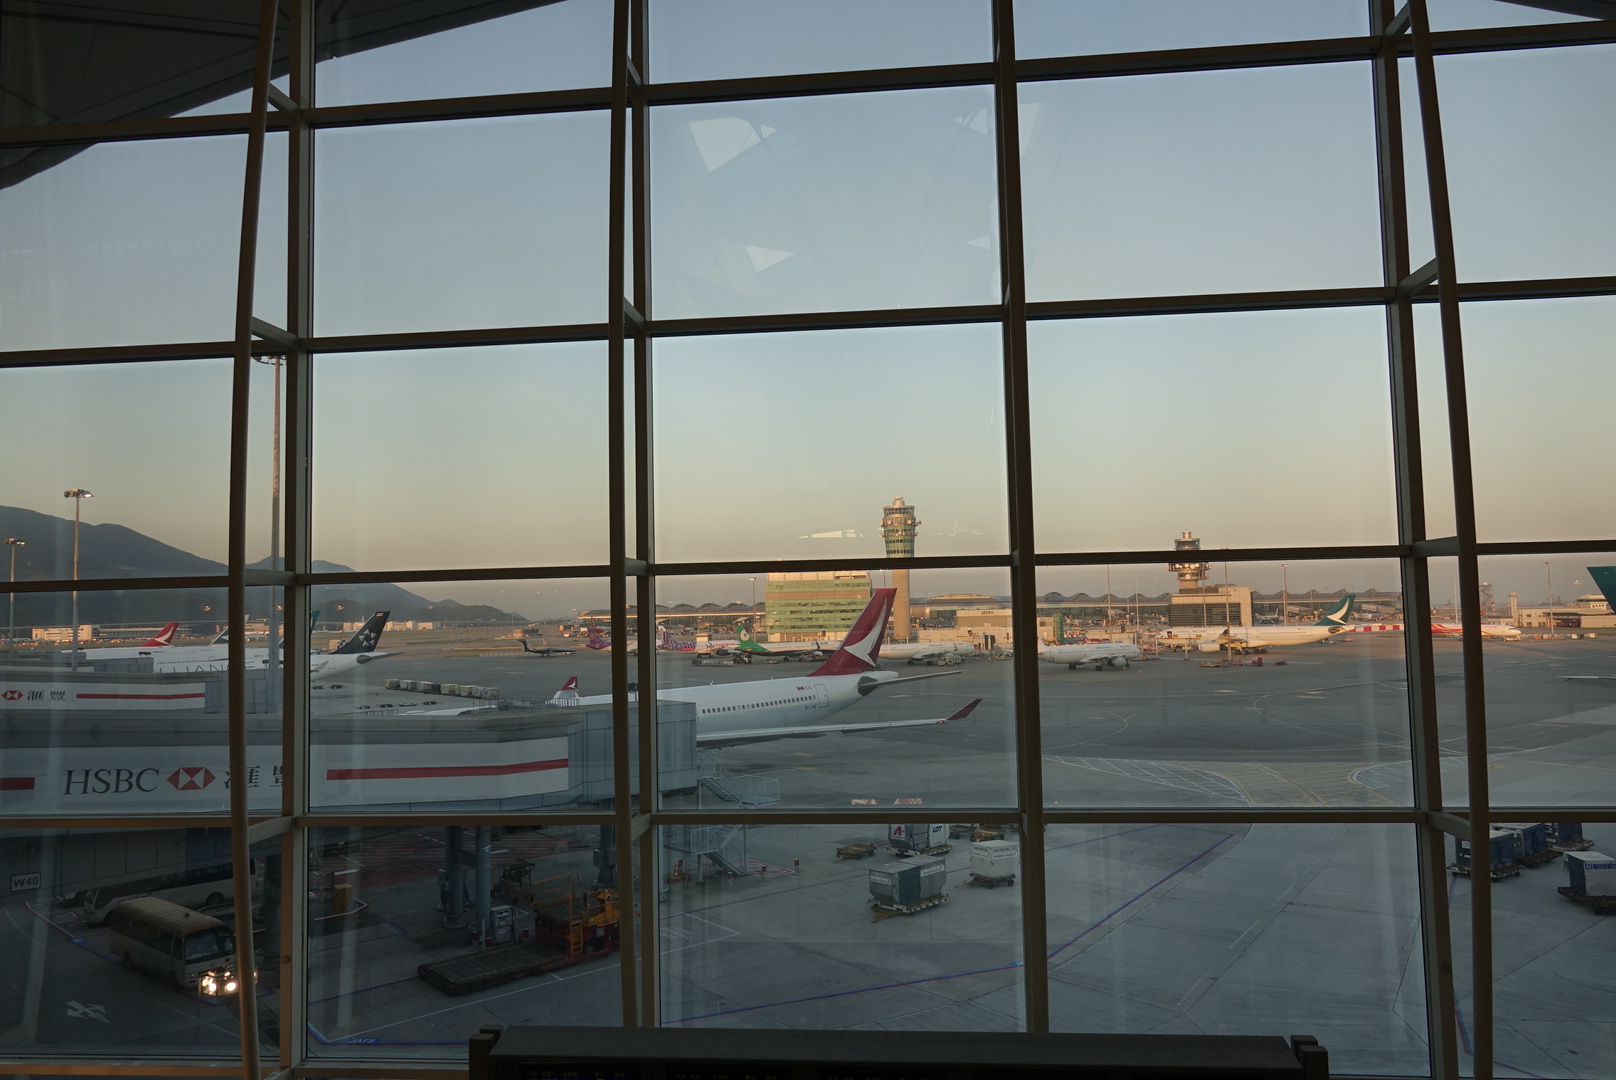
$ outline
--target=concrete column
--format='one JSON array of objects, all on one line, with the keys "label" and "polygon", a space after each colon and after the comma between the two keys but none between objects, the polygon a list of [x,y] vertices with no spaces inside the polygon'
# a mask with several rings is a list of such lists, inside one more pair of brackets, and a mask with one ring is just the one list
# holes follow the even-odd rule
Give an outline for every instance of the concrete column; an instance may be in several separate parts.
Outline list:
[{"label": "concrete column", "polygon": [[491,860],[491,826],[477,826],[476,831],[475,874],[476,934],[485,941],[489,932],[491,892],[493,886]]},{"label": "concrete column", "polygon": [[617,847],[615,825],[601,825],[599,846],[596,850],[594,861],[598,869],[595,885],[599,887],[614,887],[618,884],[617,877]]},{"label": "concrete column", "polygon": [[464,863],[461,853],[463,826],[447,826],[446,831],[446,851],[445,860],[447,899],[443,920],[445,926],[456,927],[465,925],[465,909],[464,905],[465,887]]},{"label": "concrete column", "polygon": [[905,569],[894,569],[891,575],[896,592],[893,610],[894,636],[897,641],[907,642],[912,640],[909,570]]}]

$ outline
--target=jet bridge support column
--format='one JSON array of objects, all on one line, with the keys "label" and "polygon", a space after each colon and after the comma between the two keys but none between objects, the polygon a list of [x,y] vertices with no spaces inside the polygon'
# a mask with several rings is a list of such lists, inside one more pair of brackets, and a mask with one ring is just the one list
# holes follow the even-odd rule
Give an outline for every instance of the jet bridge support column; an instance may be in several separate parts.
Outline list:
[{"label": "jet bridge support column", "polygon": [[616,825],[601,825],[599,844],[595,852],[595,865],[599,868],[595,883],[597,887],[617,887],[617,858]]},{"label": "jet bridge support column", "polygon": [[475,871],[476,935],[479,941],[487,942],[490,930],[491,892],[493,886],[491,860],[492,826],[477,826],[476,830]]},{"label": "jet bridge support column", "polygon": [[463,826],[446,826],[445,895],[443,922],[446,927],[457,927],[465,925],[465,885],[464,860],[461,851]]}]

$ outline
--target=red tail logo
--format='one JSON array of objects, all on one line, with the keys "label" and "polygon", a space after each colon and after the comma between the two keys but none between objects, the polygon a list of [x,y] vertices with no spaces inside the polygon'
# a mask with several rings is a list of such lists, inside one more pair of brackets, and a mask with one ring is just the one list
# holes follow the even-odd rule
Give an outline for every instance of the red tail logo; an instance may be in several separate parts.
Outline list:
[{"label": "red tail logo", "polygon": [[579,688],[579,676],[570,676],[560,689],[564,691],[577,691]]},{"label": "red tail logo", "polygon": [[178,626],[177,622],[169,622],[155,635],[144,643],[142,647],[155,647],[171,645]]},{"label": "red tail logo", "polygon": [[814,676],[860,674],[876,669],[880,647],[896,592],[893,588],[874,589],[871,600],[836,651],[827,662],[811,673]]}]

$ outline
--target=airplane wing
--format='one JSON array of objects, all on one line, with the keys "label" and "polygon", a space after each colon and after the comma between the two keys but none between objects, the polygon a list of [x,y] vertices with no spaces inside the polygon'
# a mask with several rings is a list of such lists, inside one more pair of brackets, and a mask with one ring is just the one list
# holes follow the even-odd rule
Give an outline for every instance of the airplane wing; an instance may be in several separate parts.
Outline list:
[{"label": "airplane wing", "polygon": [[1616,681],[1616,675],[1573,675],[1571,676],[1562,676],[1563,680]]},{"label": "airplane wing", "polygon": [[871,692],[863,688],[867,685],[873,688],[884,687],[900,683],[953,675],[964,673],[958,669],[934,671],[916,675],[905,676],[894,679],[882,680],[871,679],[868,683],[861,683],[860,690],[865,693]]},{"label": "airplane wing", "polygon": [[936,725],[967,718],[983,700],[978,697],[945,718],[834,724],[825,724],[753,729],[698,735],[697,742],[702,745],[726,745],[754,741],[795,737],[809,737],[832,733],[843,733],[922,725]]}]

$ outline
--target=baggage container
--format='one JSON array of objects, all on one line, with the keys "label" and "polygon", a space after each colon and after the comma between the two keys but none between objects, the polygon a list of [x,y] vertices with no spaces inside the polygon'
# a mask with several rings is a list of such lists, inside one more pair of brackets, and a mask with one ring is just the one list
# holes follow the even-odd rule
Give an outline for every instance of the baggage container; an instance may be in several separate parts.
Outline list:
[{"label": "baggage container", "polygon": [[1607,897],[1616,896],[1616,859],[1595,851],[1567,852],[1565,856],[1568,885],[1573,892],[1581,895]]},{"label": "baggage container", "polygon": [[417,683],[418,691],[424,693],[439,693],[439,683],[428,681],[421,681]]},{"label": "baggage container", "polygon": [[916,856],[900,862],[891,862],[869,870],[869,890],[872,898],[878,905],[902,909],[939,896],[946,881],[946,864],[943,859],[925,856]]},{"label": "baggage container", "polygon": [[458,696],[461,689],[460,684],[448,683],[441,684],[440,693],[449,696]]},{"label": "baggage container", "polygon": [[1581,822],[1560,822],[1558,823],[1549,823],[1549,842],[1551,847],[1564,851],[1583,851],[1593,848],[1593,842],[1585,838]]},{"label": "baggage container", "polygon": [[[1518,874],[1520,870],[1519,858],[1520,838],[1515,832],[1495,828],[1490,830],[1490,875],[1495,879]],[[1471,846],[1469,840],[1456,837],[1454,861],[1451,867],[1455,873],[1467,876],[1472,873]]]},{"label": "baggage container", "polygon": [[970,854],[970,867],[973,877],[990,882],[1013,881],[1019,871],[1019,843],[1002,840],[990,840],[973,844]]},{"label": "baggage container", "polygon": [[1546,850],[1548,843],[1548,826],[1542,823],[1500,823],[1497,828],[1517,833],[1521,847],[1520,853],[1522,857],[1530,858]]},{"label": "baggage container", "polygon": [[920,853],[948,849],[948,824],[936,824],[892,825],[889,838],[891,846],[897,851]]},{"label": "baggage container", "polygon": [[390,690],[396,690],[400,689],[400,680],[396,679],[386,679],[384,682],[384,688]]},{"label": "baggage container", "polygon": [[501,697],[501,690],[497,687],[480,687],[477,697],[484,699],[497,699]]}]

